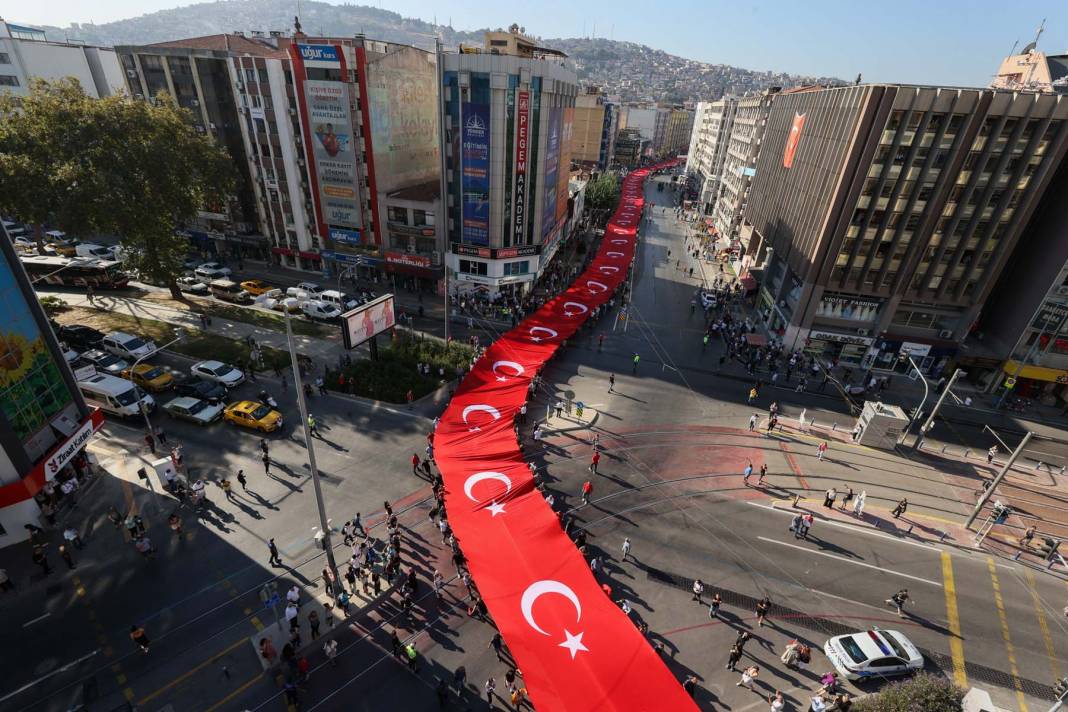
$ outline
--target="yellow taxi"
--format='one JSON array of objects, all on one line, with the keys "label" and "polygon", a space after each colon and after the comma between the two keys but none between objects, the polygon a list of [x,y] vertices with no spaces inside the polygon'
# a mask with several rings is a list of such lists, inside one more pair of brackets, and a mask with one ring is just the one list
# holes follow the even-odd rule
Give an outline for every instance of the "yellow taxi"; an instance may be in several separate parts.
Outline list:
[{"label": "yellow taxi", "polygon": [[232,403],[226,407],[223,414],[224,420],[228,421],[240,426],[256,429],[265,432],[271,432],[280,428],[283,423],[283,418],[281,413],[259,402],[246,400]]},{"label": "yellow taxi", "polygon": [[122,377],[151,392],[161,392],[171,388],[174,382],[173,376],[161,367],[146,363],[136,365],[121,372]]},{"label": "yellow taxi", "polygon": [[259,296],[275,288],[271,285],[258,279],[252,279],[240,283],[240,287],[253,296]]}]

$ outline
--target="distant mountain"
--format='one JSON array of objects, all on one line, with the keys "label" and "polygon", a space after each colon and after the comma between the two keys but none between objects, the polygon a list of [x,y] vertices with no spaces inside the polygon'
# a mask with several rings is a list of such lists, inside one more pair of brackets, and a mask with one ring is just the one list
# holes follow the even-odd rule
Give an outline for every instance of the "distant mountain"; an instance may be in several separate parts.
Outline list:
[{"label": "distant mountain", "polygon": [[[727,93],[739,95],[769,87],[816,83],[840,83],[840,80],[758,71],[692,61],[640,44],[595,38],[543,39],[544,45],[562,50],[570,56],[581,80],[600,86],[624,100],[684,101],[716,99]],[[50,39],[70,39],[98,45],[143,44],[218,33],[278,30],[292,32],[295,4],[290,0],[222,0],[177,8],[103,24],[74,24],[65,28],[42,26]],[[342,36],[362,33],[371,38],[432,48],[434,35],[440,33],[444,45],[454,47],[461,43],[481,44],[483,30],[464,32],[377,8],[348,4],[338,5],[306,0],[300,3],[302,27],[306,33]]]}]

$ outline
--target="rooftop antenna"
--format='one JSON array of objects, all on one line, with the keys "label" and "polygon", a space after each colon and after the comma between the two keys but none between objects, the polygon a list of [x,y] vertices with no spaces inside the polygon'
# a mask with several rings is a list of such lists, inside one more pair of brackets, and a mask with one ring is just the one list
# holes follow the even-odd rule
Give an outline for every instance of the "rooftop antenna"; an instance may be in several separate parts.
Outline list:
[{"label": "rooftop antenna", "polygon": [[1035,50],[1039,39],[1044,30],[1045,19],[1044,17],[1037,31],[1035,38],[1032,42],[1025,46],[1021,54],[1028,54]]},{"label": "rooftop antenna", "polygon": [[593,23],[592,34],[592,38],[596,38],[596,22]]}]

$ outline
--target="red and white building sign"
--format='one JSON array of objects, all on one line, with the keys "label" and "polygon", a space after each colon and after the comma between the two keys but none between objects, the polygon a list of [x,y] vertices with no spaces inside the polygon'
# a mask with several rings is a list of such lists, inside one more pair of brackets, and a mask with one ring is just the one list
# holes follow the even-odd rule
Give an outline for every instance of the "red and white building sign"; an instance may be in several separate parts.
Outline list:
[{"label": "red and white building sign", "polygon": [[514,224],[514,241],[517,245],[522,243],[525,231],[526,197],[526,190],[525,181],[529,151],[530,91],[519,91],[517,97],[517,117],[515,147],[515,197],[513,202]]}]

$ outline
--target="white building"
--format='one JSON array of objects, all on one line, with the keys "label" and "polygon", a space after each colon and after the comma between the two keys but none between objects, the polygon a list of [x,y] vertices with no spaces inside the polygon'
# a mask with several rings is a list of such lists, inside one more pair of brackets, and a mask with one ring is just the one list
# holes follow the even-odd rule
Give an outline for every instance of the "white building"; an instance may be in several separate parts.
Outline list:
[{"label": "white building", "polygon": [[0,89],[22,95],[26,93],[31,79],[36,78],[53,81],[68,77],[77,79],[87,95],[98,98],[124,92],[125,83],[121,67],[114,49],[73,43],[49,41],[43,31],[33,28],[9,24],[0,19]]},{"label": "white building", "polygon": [[751,179],[755,172],[756,161],[772,101],[778,90],[770,90],[758,95],[738,99],[730,131],[713,212],[713,224],[722,237],[734,241],[740,238],[739,229],[748,194]]},{"label": "white building", "polygon": [[702,102],[698,104],[687,159],[687,174],[696,178],[699,192],[698,203],[701,207],[701,213],[708,214],[713,210],[718,192],[738,100],[731,98],[725,98],[714,102]]}]

